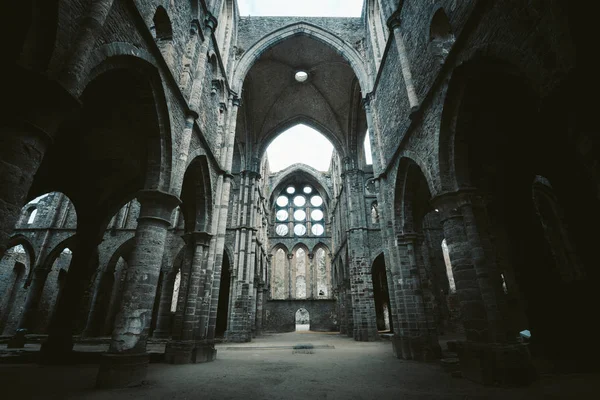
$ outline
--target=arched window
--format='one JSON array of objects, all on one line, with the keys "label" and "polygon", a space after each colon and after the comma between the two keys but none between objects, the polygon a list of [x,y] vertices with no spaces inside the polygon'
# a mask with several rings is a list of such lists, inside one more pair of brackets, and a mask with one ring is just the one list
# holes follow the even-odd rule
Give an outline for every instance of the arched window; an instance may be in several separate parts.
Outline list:
[{"label": "arched window", "polygon": [[448,280],[449,286],[449,291],[450,293],[454,293],[456,292],[456,288],[453,274],[452,269],[451,261],[450,260],[448,247],[446,242],[446,238],[442,241],[442,245],[443,255],[446,267],[446,272]]},{"label": "arched window", "polygon": [[286,275],[288,271],[287,262],[287,254],[281,247],[275,251],[272,262],[271,272],[271,299],[287,299]]},{"label": "arched window", "polygon": [[171,306],[170,308],[171,312],[176,312],[178,300],[181,281],[181,271],[179,270],[176,275],[174,282],[173,294],[172,297]]},{"label": "arched window", "polygon": [[296,280],[295,285],[295,298],[299,299],[303,299],[307,298],[307,256],[306,251],[302,248],[296,249],[295,258],[295,278]]},{"label": "arched window", "polygon": [[331,295],[330,289],[331,287],[331,267],[328,256],[326,252],[323,248],[319,248],[315,253],[314,262],[317,278],[317,298],[329,298]]},{"label": "arched window", "polygon": [[38,209],[37,208],[33,208],[28,211],[28,215],[27,222],[28,225],[33,224],[37,215],[38,211]]},{"label": "arched window", "polygon": [[150,29],[154,36],[157,44],[165,60],[172,69],[174,65],[173,31],[171,22],[167,12],[162,6],[159,6],[156,11],[153,20],[154,26]]},{"label": "arched window", "polygon": [[431,21],[429,38],[431,51],[439,60],[441,64],[444,61],[450,50],[455,40],[450,23],[446,14],[442,8],[441,8],[436,11]]},{"label": "arched window", "polygon": [[366,165],[373,165],[371,149],[370,134],[369,130],[367,130],[365,136],[363,148],[364,148],[365,156],[365,161]]},{"label": "arched window", "polygon": [[374,225],[378,225],[379,223],[379,216],[378,205],[377,201],[376,201],[372,203],[371,210],[371,223]]}]

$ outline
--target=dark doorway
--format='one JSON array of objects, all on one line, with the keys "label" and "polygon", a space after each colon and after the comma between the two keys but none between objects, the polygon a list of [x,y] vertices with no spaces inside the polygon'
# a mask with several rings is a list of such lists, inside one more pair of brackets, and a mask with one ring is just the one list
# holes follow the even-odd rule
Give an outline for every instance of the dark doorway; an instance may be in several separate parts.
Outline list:
[{"label": "dark doorway", "polygon": [[225,252],[223,257],[219,295],[216,324],[215,337],[224,337],[224,334],[227,328],[229,302],[230,282],[230,261],[226,252]]},{"label": "dark doorway", "polygon": [[391,314],[390,303],[384,255],[380,254],[374,261],[372,269],[372,276],[376,314],[377,327],[378,331],[391,332],[393,331],[390,315]]}]

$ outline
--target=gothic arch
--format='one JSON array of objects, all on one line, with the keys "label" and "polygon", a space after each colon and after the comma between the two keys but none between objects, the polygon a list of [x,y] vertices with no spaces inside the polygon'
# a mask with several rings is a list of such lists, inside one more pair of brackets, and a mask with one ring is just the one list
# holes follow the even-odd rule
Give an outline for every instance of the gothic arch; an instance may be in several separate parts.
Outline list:
[{"label": "gothic arch", "polygon": [[427,179],[423,173],[423,169],[413,160],[404,156],[400,161],[396,178],[396,184],[394,204],[395,225],[396,233],[418,232],[421,228],[421,220],[427,213],[431,207],[428,201],[432,198],[430,185],[431,181]]},{"label": "gothic arch", "polygon": [[[28,274],[31,274],[35,265],[36,259],[36,255],[34,247],[30,241],[27,237],[21,234],[17,234],[10,237],[6,247],[7,250],[12,248],[12,247],[20,245],[24,248],[29,260],[29,269]],[[0,258],[2,258],[2,255],[0,255]]]},{"label": "gothic arch", "polygon": [[211,225],[212,209],[212,189],[210,177],[210,172],[206,156],[198,156],[191,161],[184,175],[181,197],[182,202],[181,209],[184,219],[186,232],[208,232]]},{"label": "gothic arch", "polygon": [[453,70],[448,82],[444,96],[444,103],[441,115],[440,126],[438,134],[438,171],[440,191],[444,192],[457,190],[469,186],[469,181],[465,154],[466,150],[464,141],[457,137],[457,125],[468,87],[473,77],[491,77],[495,74],[500,74],[504,76],[509,76],[522,83],[527,90],[534,96],[540,92],[536,88],[536,80],[529,79],[529,74],[524,75],[516,65],[499,59],[484,56],[481,51],[461,64]]},{"label": "gothic arch", "polygon": [[363,94],[369,93],[372,88],[372,83],[365,68],[365,63],[361,55],[347,43],[335,35],[317,26],[304,22],[301,22],[276,30],[265,36],[248,49],[239,61],[234,72],[232,82],[232,87],[234,91],[241,93],[243,82],[252,65],[256,62],[263,52],[276,44],[294,36],[301,35],[306,35],[320,41],[333,47],[348,61],[360,83],[361,89]]},{"label": "gothic arch", "polygon": [[347,151],[337,136],[328,128],[311,117],[304,115],[296,115],[293,117],[280,123],[272,129],[268,131],[258,145],[257,157],[262,158],[267,149],[273,140],[282,133],[296,125],[303,124],[317,131],[321,134],[333,144],[334,149],[344,155]]},{"label": "gothic arch", "polygon": [[307,182],[315,186],[318,192],[323,191],[322,195],[325,197],[325,207],[327,206],[328,202],[332,197],[326,182],[324,179],[323,174],[315,169],[305,164],[294,164],[279,172],[277,177],[274,180],[271,186],[272,188],[271,195],[278,193],[280,189],[288,180],[296,175],[301,175]]},{"label": "gothic arch", "polygon": [[172,152],[173,142],[172,129],[173,121],[166,94],[169,90],[161,74],[159,65],[154,57],[144,49],[140,49],[129,43],[117,42],[104,45],[95,50],[91,55],[85,77],[77,90],[80,95],[94,81],[102,75],[112,71],[122,70],[129,71],[142,76],[150,88],[157,118],[159,132],[158,137],[149,137],[147,175],[145,189],[160,189],[166,191],[171,190],[171,174],[173,163],[173,156]]}]

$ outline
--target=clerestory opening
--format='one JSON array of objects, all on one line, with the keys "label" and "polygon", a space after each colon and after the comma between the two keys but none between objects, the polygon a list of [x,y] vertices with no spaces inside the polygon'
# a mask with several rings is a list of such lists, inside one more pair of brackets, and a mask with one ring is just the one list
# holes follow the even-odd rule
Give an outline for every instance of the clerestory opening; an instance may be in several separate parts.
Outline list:
[{"label": "clerestory opening", "polygon": [[238,0],[239,11],[241,16],[292,16],[315,17],[360,17],[361,15],[364,0],[345,0],[342,7],[339,0],[305,0],[301,2],[262,0]]},{"label": "clerestory opening", "polygon": [[318,131],[304,124],[297,124],[279,135],[271,142],[267,148],[266,153],[268,160],[270,172],[277,172],[286,168],[294,164],[300,163],[308,165],[319,171],[325,172],[329,170],[333,153],[333,145],[325,136]]}]

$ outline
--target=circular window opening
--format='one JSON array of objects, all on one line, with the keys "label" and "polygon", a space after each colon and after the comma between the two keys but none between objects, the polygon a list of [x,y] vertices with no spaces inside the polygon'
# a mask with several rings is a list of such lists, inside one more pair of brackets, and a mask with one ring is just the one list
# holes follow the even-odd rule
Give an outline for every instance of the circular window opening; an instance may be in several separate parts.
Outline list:
[{"label": "circular window opening", "polygon": [[313,235],[318,236],[319,236],[323,235],[324,231],[324,229],[323,225],[319,224],[314,224],[312,227],[312,231]]},{"label": "circular window opening", "polygon": [[305,225],[301,224],[297,224],[294,228],[294,233],[299,236],[301,236],[305,235],[307,230]]},{"label": "circular window opening", "polygon": [[287,205],[288,203],[288,198],[285,196],[279,196],[276,201],[276,202],[279,207],[283,207]]},{"label": "circular window opening", "polygon": [[281,224],[276,227],[276,231],[277,235],[282,236],[284,236],[288,234],[289,230],[287,226],[288,225]]},{"label": "circular window opening", "polygon": [[313,196],[310,201],[311,201],[311,204],[316,207],[321,206],[323,203],[323,199],[319,196]]},{"label": "circular window opening", "polygon": [[297,221],[303,221],[306,219],[306,215],[305,211],[299,210],[298,210],[294,212],[294,219]]},{"label": "circular window opening", "polygon": [[285,221],[287,220],[289,215],[287,211],[283,210],[279,210],[278,212],[277,210],[276,216],[277,220],[281,221]]},{"label": "circular window opening", "polygon": [[299,82],[305,82],[308,78],[308,73],[305,71],[297,71],[295,74],[295,80]]},{"label": "circular window opening", "polygon": [[287,188],[286,191],[288,194],[292,194],[295,193],[295,188],[292,186],[291,186]]},{"label": "circular window opening", "polygon": [[303,192],[306,194],[310,194],[312,192],[312,188],[309,186],[307,186],[303,188]]},{"label": "circular window opening", "polygon": [[295,206],[300,207],[304,206],[306,203],[306,198],[302,196],[296,196],[293,200]]},{"label": "circular window opening", "polygon": [[311,219],[315,221],[319,221],[323,219],[324,215],[322,211],[320,210],[313,210],[311,213]]}]

